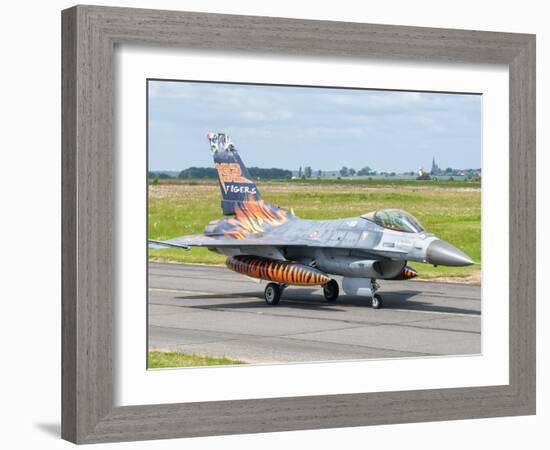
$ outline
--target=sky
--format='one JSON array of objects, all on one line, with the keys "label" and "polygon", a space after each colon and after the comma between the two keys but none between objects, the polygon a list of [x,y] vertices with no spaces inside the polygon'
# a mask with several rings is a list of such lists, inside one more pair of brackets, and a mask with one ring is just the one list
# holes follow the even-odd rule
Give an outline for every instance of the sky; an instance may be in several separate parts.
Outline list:
[{"label": "sky", "polygon": [[150,80],[148,86],[149,170],[181,170],[191,166],[206,167],[213,165],[206,136],[208,132],[224,132],[230,135],[244,162],[249,167],[275,167],[294,170],[310,165],[314,170],[337,170],[344,166],[359,169],[366,166],[378,171],[394,172],[416,171],[421,167],[430,170],[433,156],[441,168],[451,167],[460,169],[481,167],[481,95],[324,88],[210,83]]}]

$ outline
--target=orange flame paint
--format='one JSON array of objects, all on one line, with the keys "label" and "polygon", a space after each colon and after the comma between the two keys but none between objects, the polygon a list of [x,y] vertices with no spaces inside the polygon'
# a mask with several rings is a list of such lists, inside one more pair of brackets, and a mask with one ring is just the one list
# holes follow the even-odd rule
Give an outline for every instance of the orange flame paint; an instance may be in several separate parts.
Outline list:
[{"label": "orange flame paint", "polygon": [[227,220],[227,224],[232,228],[224,233],[225,237],[233,237],[240,240],[244,239],[249,234],[260,233],[266,231],[266,227],[274,227],[279,226],[288,221],[288,213],[282,209],[276,208],[262,200],[257,201],[251,194],[247,201],[241,203],[235,207],[235,217]]}]

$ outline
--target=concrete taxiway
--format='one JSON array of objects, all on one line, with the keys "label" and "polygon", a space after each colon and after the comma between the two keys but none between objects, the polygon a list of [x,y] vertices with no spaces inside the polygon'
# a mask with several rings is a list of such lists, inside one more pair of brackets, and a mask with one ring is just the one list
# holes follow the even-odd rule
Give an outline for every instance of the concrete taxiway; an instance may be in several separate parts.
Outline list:
[{"label": "concrete taxiway", "polygon": [[273,363],[448,355],[480,354],[481,350],[481,316],[480,285],[415,281],[381,281],[380,293],[385,307],[376,311],[370,307],[368,299],[341,295],[335,304],[324,301],[321,288],[293,287],[286,289],[278,306],[268,306],[263,299],[264,283],[258,284],[223,267],[211,266],[149,263],[148,296],[149,348],[193,353],[212,356],[223,356],[252,363]]}]

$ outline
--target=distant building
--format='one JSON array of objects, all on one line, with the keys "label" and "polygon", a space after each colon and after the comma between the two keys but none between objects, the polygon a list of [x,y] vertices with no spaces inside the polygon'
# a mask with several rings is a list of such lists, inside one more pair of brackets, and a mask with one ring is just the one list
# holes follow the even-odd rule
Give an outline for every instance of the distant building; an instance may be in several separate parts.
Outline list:
[{"label": "distant building", "polygon": [[430,174],[433,175],[438,175],[443,173],[443,171],[437,164],[434,157],[432,161],[432,166]]}]

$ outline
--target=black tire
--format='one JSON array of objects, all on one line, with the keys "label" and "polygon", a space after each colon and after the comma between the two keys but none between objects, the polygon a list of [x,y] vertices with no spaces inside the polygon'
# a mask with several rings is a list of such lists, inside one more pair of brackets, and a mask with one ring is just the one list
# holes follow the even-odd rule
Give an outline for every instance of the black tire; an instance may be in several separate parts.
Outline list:
[{"label": "black tire", "polygon": [[383,304],[381,296],[377,294],[376,293],[373,297],[372,302],[372,308],[374,309],[378,309],[382,308]]},{"label": "black tire", "polygon": [[282,291],[281,287],[275,283],[269,283],[266,287],[264,293],[264,297],[267,304],[273,306],[277,305],[279,302],[281,297]]},{"label": "black tire", "polygon": [[337,299],[339,295],[339,287],[337,282],[333,279],[330,280],[330,281],[323,286],[323,291],[325,299],[330,302],[335,302]]}]

